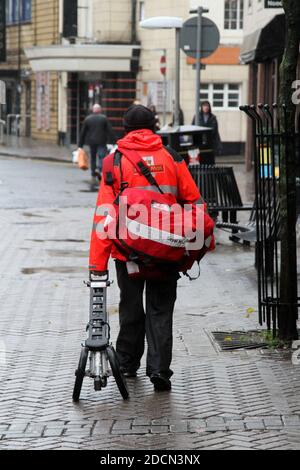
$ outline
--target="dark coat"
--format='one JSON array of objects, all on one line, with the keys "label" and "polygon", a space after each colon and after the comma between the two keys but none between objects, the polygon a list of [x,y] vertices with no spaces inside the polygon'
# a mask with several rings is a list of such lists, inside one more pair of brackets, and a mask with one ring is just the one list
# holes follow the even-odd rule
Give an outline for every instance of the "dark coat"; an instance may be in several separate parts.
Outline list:
[{"label": "dark coat", "polygon": [[86,118],[83,123],[80,136],[79,144],[79,148],[83,148],[84,144],[92,146],[95,145],[104,146],[109,143],[114,144],[116,139],[111,125],[109,121],[105,115],[93,113]]},{"label": "dark coat", "polygon": [[[208,127],[213,129],[212,134],[212,140],[213,144],[214,152],[217,155],[221,153],[222,149],[222,144],[219,132],[218,125],[217,117],[213,114],[209,114],[209,117],[207,122],[205,122],[204,117],[204,113],[200,113],[199,120],[199,125],[202,127]],[[195,123],[195,115],[192,122],[193,126]]]},{"label": "dark coat", "polygon": [[[182,109],[180,107],[179,112],[179,125],[182,126],[184,125],[184,114]],[[175,113],[173,113],[172,118],[172,122],[168,125],[173,127],[174,126],[175,118]]]}]

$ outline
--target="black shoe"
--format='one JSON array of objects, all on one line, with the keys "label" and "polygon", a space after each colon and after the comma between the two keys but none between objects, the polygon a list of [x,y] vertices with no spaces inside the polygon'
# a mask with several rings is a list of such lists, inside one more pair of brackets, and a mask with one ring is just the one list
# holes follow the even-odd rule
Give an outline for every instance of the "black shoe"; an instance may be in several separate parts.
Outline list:
[{"label": "black shoe", "polygon": [[164,375],[158,373],[156,374],[152,374],[150,377],[150,379],[154,386],[154,389],[157,391],[167,391],[171,390],[171,382],[168,377],[167,377]]},{"label": "black shoe", "polygon": [[[173,375],[174,374],[173,370],[169,369],[168,370],[160,372],[159,374],[163,376],[168,378],[169,380]],[[156,375],[158,374],[150,371],[151,370],[146,369],[146,374],[150,379],[152,375]]]},{"label": "black shoe", "polygon": [[123,369],[121,367],[121,371],[124,377],[127,378],[136,378],[137,376],[137,371],[133,370],[129,370]]},{"label": "black shoe", "polygon": [[90,181],[91,186],[97,186],[99,183],[99,181],[96,175],[92,175],[91,178],[91,183]]}]

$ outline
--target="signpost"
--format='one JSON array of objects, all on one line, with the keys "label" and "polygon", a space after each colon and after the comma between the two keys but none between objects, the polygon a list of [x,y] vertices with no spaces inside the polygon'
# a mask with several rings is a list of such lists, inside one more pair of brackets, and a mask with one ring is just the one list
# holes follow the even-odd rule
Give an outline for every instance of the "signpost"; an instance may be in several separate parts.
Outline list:
[{"label": "signpost", "polygon": [[265,0],[265,8],[283,8],[282,1],[283,0]]},{"label": "signpost", "polygon": [[196,85],[195,108],[195,125],[199,125],[200,111],[200,94],[201,72],[201,59],[209,56],[218,48],[220,41],[220,33],[215,23],[211,20],[201,15],[208,12],[208,10],[198,6],[198,9],[190,11],[190,13],[198,13],[198,15],[187,20],[184,24],[180,34],[180,47],[185,54],[196,59]]},{"label": "signpost", "polygon": [[5,62],[6,60],[6,0],[0,0],[0,62]]}]

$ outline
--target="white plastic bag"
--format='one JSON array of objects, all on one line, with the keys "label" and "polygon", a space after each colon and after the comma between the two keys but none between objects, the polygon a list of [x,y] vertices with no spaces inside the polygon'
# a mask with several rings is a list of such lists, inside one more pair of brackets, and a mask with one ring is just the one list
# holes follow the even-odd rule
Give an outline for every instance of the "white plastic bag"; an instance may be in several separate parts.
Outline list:
[{"label": "white plastic bag", "polygon": [[72,152],[72,163],[74,164],[78,164],[78,149]]},{"label": "white plastic bag", "polygon": [[108,149],[109,154],[114,153],[117,149],[117,145],[108,144],[107,147],[107,151]]}]

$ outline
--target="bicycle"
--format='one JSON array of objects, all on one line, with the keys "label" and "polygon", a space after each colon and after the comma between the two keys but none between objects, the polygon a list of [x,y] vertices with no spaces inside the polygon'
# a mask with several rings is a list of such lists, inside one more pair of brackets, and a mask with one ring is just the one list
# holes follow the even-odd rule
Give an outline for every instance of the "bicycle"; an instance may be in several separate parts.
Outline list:
[{"label": "bicycle", "polygon": [[[82,347],[78,367],[75,372],[76,378],[73,393],[73,402],[79,402],[83,381],[86,376],[94,379],[94,387],[95,391],[99,391],[107,386],[108,378],[112,375],[115,380],[120,393],[124,400],[129,399],[129,394],[125,378],[122,373],[115,350],[110,342],[110,328],[107,307],[107,288],[112,284],[107,275],[97,279],[91,275],[89,281],[84,283],[90,288],[90,305],[89,322],[86,329],[88,337]],[[89,359],[89,370],[85,369]]]}]

